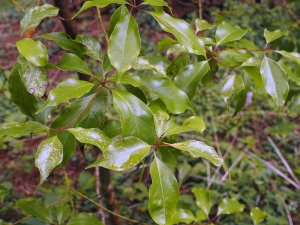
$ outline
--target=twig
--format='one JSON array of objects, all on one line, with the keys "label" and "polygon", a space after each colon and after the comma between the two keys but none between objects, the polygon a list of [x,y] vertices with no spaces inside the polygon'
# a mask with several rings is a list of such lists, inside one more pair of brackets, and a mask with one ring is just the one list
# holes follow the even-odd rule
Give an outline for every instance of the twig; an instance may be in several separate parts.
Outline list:
[{"label": "twig", "polygon": [[199,19],[202,20],[202,0],[198,0],[199,12]]},{"label": "twig", "polygon": [[16,7],[17,8],[23,12],[25,12],[25,9],[15,0],[11,0],[12,2]]},{"label": "twig", "polygon": [[271,145],[279,157],[286,168],[288,172],[297,184],[300,185],[300,183],[298,179],[295,175],[293,171],[286,160],[281,153],[279,149],[275,144],[273,140],[272,141],[271,137],[267,137],[268,141]]},{"label": "twig", "polygon": [[239,156],[232,164],[228,170],[229,171],[225,171],[227,172],[222,176],[221,181],[222,182],[224,182],[227,177],[232,169],[236,166],[239,161],[243,158],[244,154],[243,154],[239,155]]},{"label": "twig", "polygon": [[103,23],[100,9],[99,7],[96,7],[98,19],[99,19],[100,26],[104,34],[106,42],[107,42],[107,46],[109,42],[109,38]]},{"label": "twig", "polygon": [[293,225],[293,222],[292,217],[288,208],[283,199],[279,196],[278,197],[279,201],[280,201],[284,208],[287,215],[288,220],[289,224],[289,225]]}]

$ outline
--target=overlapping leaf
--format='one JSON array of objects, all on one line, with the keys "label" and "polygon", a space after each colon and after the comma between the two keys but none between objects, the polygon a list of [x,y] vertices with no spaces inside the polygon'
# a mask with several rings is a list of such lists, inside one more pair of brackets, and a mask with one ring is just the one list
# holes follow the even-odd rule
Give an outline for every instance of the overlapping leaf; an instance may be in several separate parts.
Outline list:
[{"label": "overlapping leaf", "polygon": [[3,135],[7,135],[15,137],[19,137],[25,135],[35,132],[37,132],[46,131],[48,128],[42,124],[37,122],[31,121],[27,121],[29,122],[22,122],[24,123],[16,122],[4,123],[0,125],[0,136]]},{"label": "overlapping leaf", "polygon": [[230,24],[230,23],[224,21],[217,27],[215,38],[217,42],[217,45],[221,45],[230,42],[240,40],[247,32],[247,30],[243,29],[242,29],[238,26]]}]

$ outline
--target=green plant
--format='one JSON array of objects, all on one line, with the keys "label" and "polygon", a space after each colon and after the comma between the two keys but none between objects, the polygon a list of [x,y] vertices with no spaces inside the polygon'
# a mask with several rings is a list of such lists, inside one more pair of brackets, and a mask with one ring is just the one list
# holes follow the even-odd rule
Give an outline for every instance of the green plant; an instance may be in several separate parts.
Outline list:
[{"label": "green plant", "polygon": [[[281,65],[270,56],[283,57],[300,65],[300,57],[299,53],[269,49],[269,44],[288,33],[279,30],[271,31],[265,30],[264,35],[266,42],[265,47],[261,49],[251,41],[243,38],[248,31],[227,22],[219,23],[212,37],[198,37],[189,24],[182,20],[175,18],[163,11],[163,7],[169,7],[165,1],[149,0],[139,5],[122,0],[110,1],[86,1],[74,18],[86,9],[93,7],[102,8],[113,3],[122,4],[112,15],[107,34],[108,49],[106,54],[95,38],[87,35],[79,35],[74,39],[61,32],[44,34],[36,38],[57,42],[58,46],[67,51],[56,65],[48,63],[48,51],[43,43],[30,37],[19,40],[16,44],[20,55],[9,77],[9,89],[12,101],[32,120],[22,123],[5,123],[1,125],[0,135],[9,135],[18,137],[32,133],[47,132],[48,138],[40,143],[35,156],[35,164],[41,173],[39,188],[55,168],[64,167],[75,151],[77,142],[93,145],[101,150],[101,156],[86,168],[101,167],[117,171],[128,171],[146,160],[151,162],[150,170],[152,181],[149,191],[148,210],[153,220],[158,224],[171,224],[209,219],[210,203],[209,191],[201,189],[193,189],[200,209],[194,217],[193,212],[177,207],[179,200],[179,192],[178,183],[172,169],[163,160],[167,150],[188,152],[192,157],[202,157],[217,166],[223,165],[223,160],[214,148],[199,140],[182,140],[177,138],[181,133],[189,131],[204,132],[205,122],[196,115],[191,101],[196,94],[198,83],[214,82],[215,71],[224,71],[220,84],[220,96],[227,102],[228,106],[233,105],[236,114],[247,104],[247,95],[250,91],[263,89],[271,97],[278,111],[284,107],[289,91],[289,75]],[[167,49],[167,54],[176,57],[167,67],[168,60],[157,62],[147,55],[141,57],[141,41],[138,26],[134,18],[128,10],[126,5],[150,15],[156,20],[164,31],[172,34],[174,38],[165,38],[159,44],[160,48]],[[33,199],[23,199],[16,204],[27,213],[49,223],[64,224],[68,217],[68,206],[62,205],[56,214],[51,213],[40,201]],[[46,17],[57,16],[59,9],[48,4],[27,9],[21,23],[22,32],[30,35],[32,30]],[[59,84],[49,92],[47,99],[44,101],[48,80],[46,71],[52,69],[69,70],[90,76],[89,81],[70,78]],[[229,214],[242,211],[245,207],[232,197],[219,202],[219,208],[216,215]],[[88,56],[101,65],[101,72],[95,74],[89,67],[86,61]],[[213,25],[199,19],[196,22],[196,30],[214,29]],[[257,224],[263,217],[263,213],[255,208],[251,217]],[[88,216],[77,215],[70,220],[91,220]],[[143,5],[152,5],[155,11],[143,11]],[[176,120],[178,115],[182,115],[184,119],[180,125]],[[48,119],[52,112],[59,112],[53,120]],[[41,210],[37,213],[32,211],[35,207]]]}]

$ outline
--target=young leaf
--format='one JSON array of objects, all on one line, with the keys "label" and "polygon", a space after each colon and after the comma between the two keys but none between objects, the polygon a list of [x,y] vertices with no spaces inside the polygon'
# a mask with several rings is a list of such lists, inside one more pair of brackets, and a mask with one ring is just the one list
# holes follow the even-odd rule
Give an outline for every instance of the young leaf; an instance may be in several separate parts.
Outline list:
[{"label": "young leaf", "polygon": [[91,90],[94,85],[94,84],[76,79],[72,78],[70,78],[62,82],[54,89],[50,91],[47,101],[45,102],[39,111],[41,111],[45,108],[49,106],[55,106],[68,101],[73,98],[76,98],[81,96],[87,93]]},{"label": "young leaf", "polygon": [[21,199],[16,202],[16,206],[24,211],[25,213],[37,218],[38,218],[45,222],[49,223],[53,223],[52,215],[51,214],[50,210],[46,207],[44,203],[37,199],[29,198],[25,198]]},{"label": "young leaf", "polygon": [[289,52],[285,51],[281,50],[283,51],[275,51],[280,54],[284,57],[288,59],[292,60],[298,64],[300,65],[300,53],[294,52]]},{"label": "young leaf", "polygon": [[228,214],[238,213],[243,211],[245,207],[245,205],[240,203],[234,198],[225,198],[219,205],[217,215]]},{"label": "young leaf", "polygon": [[74,40],[69,36],[65,33],[61,32],[51,32],[53,33],[49,33],[39,36],[43,39],[53,41],[57,43],[57,45],[63,49],[70,51],[75,54],[81,57],[85,52],[85,50],[86,50],[84,45]]},{"label": "young leaf", "polygon": [[25,14],[20,23],[21,28],[22,32],[24,32],[30,28],[34,28],[38,26],[42,20],[48,17],[58,16],[59,9],[56,7],[52,5],[48,4],[45,4],[41,6],[37,6],[31,7],[26,9]]},{"label": "young leaf", "polygon": [[231,99],[233,95],[238,93],[245,88],[245,85],[243,79],[238,75],[228,75],[224,80],[221,86],[221,95],[225,101],[226,102],[227,102]]},{"label": "young leaf", "polygon": [[48,53],[46,47],[39,41],[33,41],[35,40],[29,38],[25,38],[18,41],[16,43],[17,48],[21,55],[25,57],[27,61],[28,61],[35,65],[36,66],[44,66],[47,64],[48,60]]},{"label": "young leaf", "polygon": [[124,4],[128,3],[124,0],[94,0],[90,1],[86,1],[81,8],[72,18],[73,19],[83,12],[84,11],[92,7],[96,7],[103,8],[109,5],[110,4],[115,4],[113,3],[120,4]]},{"label": "young leaf", "polygon": [[149,108],[139,99],[133,95],[126,91],[114,90],[113,93],[113,104],[118,113],[120,114],[123,131],[122,132],[123,136],[133,136],[137,137],[150,144],[154,144],[156,135],[155,134],[154,119],[152,114]]},{"label": "young leaf", "polygon": [[154,6],[165,7],[169,7],[168,3],[163,0],[146,0],[141,4]]},{"label": "young leaf", "polygon": [[21,137],[21,136],[29,134],[33,132],[37,132],[46,131],[48,128],[42,124],[33,121],[29,121],[27,122],[20,123],[18,122],[12,122],[8,123],[0,124],[0,136],[5,135],[7,135],[15,137]]},{"label": "young leaf", "polygon": [[151,12],[151,14],[157,21],[163,30],[165,31],[173,34],[181,45],[184,47],[187,52],[196,54],[206,56],[206,54],[204,44],[195,34],[194,32],[188,23],[183,20],[174,18],[168,14],[164,12]]},{"label": "young leaf", "polygon": [[221,45],[230,42],[240,40],[247,32],[247,30],[243,29],[242,29],[238,26],[230,24],[230,23],[224,21],[217,28],[215,37],[217,42],[217,45]]},{"label": "young leaf", "polygon": [[197,62],[193,64],[191,64],[183,68],[179,73],[174,79],[174,84],[179,88],[185,92],[191,100],[193,98],[196,92],[197,87],[202,78],[206,75],[210,68],[209,69],[209,64],[206,60],[202,62]]},{"label": "young leaf", "polygon": [[215,26],[209,23],[205,20],[202,20],[197,18],[195,21],[196,31],[197,34],[200,30],[201,31],[209,29],[211,29]]},{"label": "young leaf", "polygon": [[40,184],[42,184],[50,174],[53,169],[59,165],[60,165],[63,159],[63,147],[61,143],[58,138],[55,136],[41,142],[37,150],[35,157],[35,166],[39,169],[40,173]]},{"label": "young leaf", "polygon": [[24,85],[29,93],[39,97],[41,97],[45,94],[47,86],[48,86],[48,78],[45,70],[43,67],[39,67],[27,61],[22,57],[18,57],[17,61],[19,65],[19,72],[23,81]]},{"label": "young leaf", "polygon": [[68,225],[99,225],[103,225],[103,223],[98,219],[96,215],[87,213],[79,213],[81,214],[77,214],[70,219],[67,224]]},{"label": "young leaf", "polygon": [[92,75],[92,73],[88,66],[86,62],[76,55],[69,53],[65,53],[60,60],[57,66],[59,69],[64,70],[74,70],[74,71],[89,75]]},{"label": "young leaf", "polygon": [[218,156],[218,155],[213,147],[209,146],[204,143],[200,141],[192,140],[188,141],[187,141],[180,143],[172,144],[172,147],[176,148],[180,150],[188,152],[194,157],[201,157],[206,159],[212,163],[216,166],[219,166],[223,164],[223,160],[222,157]]},{"label": "young leaf", "polygon": [[9,77],[8,82],[9,90],[12,101],[20,108],[23,113],[29,116],[33,116],[36,110],[37,105],[37,101],[35,97],[29,93],[24,85],[19,72],[20,64],[16,63],[12,70],[12,71]]},{"label": "young leaf", "polygon": [[77,35],[75,41],[76,41],[84,45],[86,50],[85,50],[84,54],[89,56],[97,60],[98,60],[102,59],[100,58],[101,50],[101,46],[98,40],[95,38],[89,35],[81,34],[83,35]]},{"label": "young leaf", "polygon": [[119,22],[115,26],[113,31],[110,37],[108,45],[108,54],[111,64],[118,70],[121,75],[128,70],[133,67],[140,52],[141,47],[141,43],[139,31],[138,26],[134,18],[130,15],[128,11],[127,11],[126,15],[120,18]]},{"label": "young leaf", "polygon": [[173,224],[177,224],[181,223],[192,224],[192,222],[196,220],[196,219],[193,214],[192,211],[185,209],[178,209],[174,215],[172,221],[173,219]]},{"label": "young leaf", "polygon": [[178,202],[179,196],[179,190],[177,182],[175,177],[170,169],[161,161],[156,157],[155,157],[151,165],[150,170],[152,181],[149,191],[149,195],[148,208],[150,215],[154,221],[160,225],[171,225],[173,221],[172,220],[176,212],[176,207]]},{"label": "young leaf", "polygon": [[252,208],[250,213],[250,217],[252,221],[253,221],[255,225],[261,222],[266,218],[268,214],[260,209],[261,208],[256,207],[254,208]]},{"label": "young leaf", "polygon": [[289,33],[286,31],[282,31],[278,30],[272,31],[268,31],[266,28],[264,31],[264,36],[266,40],[267,43],[270,43],[283,36],[287,35]]},{"label": "young leaf", "polygon": [[102,131],[98,129],[94,128],[86,129],[79,127],[75,128],[71,128],[67,130],[72,133],[76,138],[78,141],[82,143],[94,145],[98,147],[102,152],[106,153],[107,147],[111,142],[111,139],[107,137],[105,133]]},{"label": "young leaf", "polygon": [[148,154],[152,146],[135,137],[127,137],[120,140],[113,140],[111,144],[107,148],[103,155],[96,161],[87,167],[88,168],[99,166],[107,168],[111,170],[124,171],[129,169],[135,166],[143,160]]},{"label": "young leaf", "polygon": [[199,208],[205,213],[206,217],[207,218],[208,218],[210,210],[212,206],[212,193],[210,190],[202,188],[203,187],[196,187],[198,188],[193,188],[192,191],[194,194],[196,198],[196,203]]},{"label": "young leaf", "polygon": [[289,89],[289,85],[287,80],[287,76],[286,74],[279,64],[273,60],[265,56],[262,63],[260,68],[260,72],[262,77],[265,90],[273,99],[277,107],[279,108],[283,106],[287,97]]}]

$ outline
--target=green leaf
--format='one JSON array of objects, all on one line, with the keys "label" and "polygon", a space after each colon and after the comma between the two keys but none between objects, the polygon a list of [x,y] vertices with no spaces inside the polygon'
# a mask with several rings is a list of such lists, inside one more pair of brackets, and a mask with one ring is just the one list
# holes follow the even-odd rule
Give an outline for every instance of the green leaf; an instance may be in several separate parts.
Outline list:
[{"label": "green leaf", "polygon": [[169,67],[167,69],[167,76],[172,78],[173,79],[179,72],[181,70],[190,63],[190,55],[189,53],[185,53],[180,55],[174,60],[173,60]]},{"label": "green leaf", "polygon": [[228,75],[230,76],[226,76],[221,86],[221,91],[220,89],[221,95],[226,102],[228,102],[233,96],[241,91],[245,88],[245,85],[243,80],[241,76],[237,75]]},{"label": "green leaf", "polygon": [[141,43],[138,25],[133,17],[127,11],[126,15],[120,18],[120,19],[115,26],[113,31],[110,37],[108,45],[108,54],[111,64],[118,70],[121,75],[128,70],[133,67],[140,52],[141,47]]},{"label": "green leaf", "polygon": [[102,131],[98,129],[94,128],[87,129],[79,127],[75,128],[71,128],[67,130],[72,133],[76,138],[78,141],[82,143],[94,145],[98,147],[104,153],[106,153],[107,147],[111,142],[111,139],[107,137],[105,133]]},{"label": "green leaf", "polygon": [[88,66],[86,62],[76,55],[69,53],[65,53],[60,60],[57,66],[59,69],[64,70],[71,70],[85,74],[90,75],[92,75],[92,73]]},{"label": "green leaf", "polygon": [[223,164],[223,160],[222,157],[218,156],[218,155],[213,147],[209,146],[204,143],[200,141],[192,140],[188,141],[187,141],[180,143],[172,144],[172,147],[176,148],[180,150],[188,152],[194,157],[201,157],[206,159],[212,163],[216,166],[219,166]]},{"label": "green leaf", "polygon": [[85,50],[84,54],[89,56],[97,60],[101,60],[100,56],[101,52],[101,46],[98,40],[95,38],[89,35],[83,34],[79,35],[77,35],[75,41],[79,42],[80,43],[85,46]]},{"label": "green leaf", "polygon": [[197,18],[195,21],[196,31],[197,34],[200,30],[201,31],[209,29],[211,29],[215,26],[209,23],[205,20],[202,20]]},{"label": "green leaf", "polygon": [[294,52],[289,52],[285,51],[281,50],[283,51],[275,51],[280,54],[286,58],[292,60],[298,64],[300,65],[300,53]]},{"label": "green leaf", "polygon": [[127,137],[120,140],[113,140],[111,144],[107,148],[103,155],[96,161],[87,167],[88,168],[99,166],[107,168],[111,170],[124,171],[129,169],[135,166],[143,160],[148,154],[152,146],[135,137]]},{"label": "green leaf", "polygon": [[196,221],[199,222],[203,221],[207,219],[207,217],[203,211],[202,210],[198,210],[197,212],[196,210]]},{"label": "green leaf", "polygon": [[17,48],[21,55],[23,55],[26,59],[26,60],[30,62],[36,66],[45,66],[48,62],[48,53],[46,47],[39,41],[33,41],[35,40],[29,38],[25,38],[18,41],[16,43]]},{"label": "green leaf", "polygon": [[81,8],[72,18],[73,19],[83,12],[84,11],[92,7],[96,7],[103,8],[109,5],[110,4],[115,4],[113,3],[120,4],[124,4],[128,3],[124,0],[94,0],[90,1],[86,1]]},{"label": "green leaf", "polygon": [[165,66],[162,62],[158,63],[152,63],[145,57],[138,57],[136,63],[133,68],[136,70],[151,70],[164,76],[166,76],[166,71]]},{"label": "green leaf", "polygon": [[251,57],[249,58],[241,64],[241,67],[259,67],[261,64],[261,60],[259,58],[255,57]]},{"label": "green leaf", "polygon": [[197,131],[201,133],[205,130],[205,124],[202,118],[196,116],[192,116],[183,121],[182,125],[178,125],[172,120],[170,120],[165,129],[165,133],[164,131],[165,136],[181,133],[189,131]]},{"label": "green leaf", "polygon": [[24,211],[25,213],[40,219],[48,223],[53,223],[53,222],[50,210],[45,206],[45,204],[40,201],[41,200],[30,198],[25,198],[21,199],[16,202],[16,206]]},{"label": "green leaf", "polygon": [[57,207],[56,208],[56,218],[58,222],[58,224],[65,224],[66,219],[70,216],[70,206],[68,205],[69,204],[63,203]]},{"label": "green leaf", "polygon": [[58,133],[57,136],[63,147],[63,159],[60,165],[60,167],[62,167],[66,165],[68,161],[68,160],[76,151],[76,140],[74,136],[68,132],[66,131],[65,131]]},{"label": "green leaf", "polygon": [[74,40],[69,36],[65,33],[61,32],[51,32],[53,33],[49,33],[39,36],[42,38],[46,40],[53,41],[57,43],[57,45],[63,49],[70,51],[75,54],[81,57],[85,52],[86,50],[84,45]]},{"label": "green leaf", "polygon": [[266,28],[264,31],[264,36],[267,43],[270,43],[283,36],[287,35],[289,33],[286,31],[282,31],[278,30],[272,31],[268,31]]},{"label": "green leaf", "polygon": [[18,61],[13,68],[9,77],[8,82],[9,90],[12,101],[18,106],[23,113],[29,116],[33,116],[35,113],[37,105],[37,101],[35,97],[29,93],[24,85],[19,72],[20,64],[19,66]]},{"label": "green leaf", "polygon": [[241,50],[228,49],[220,52],[217,55],[217,60],[221,62],[219,66],[221,67],[225,67],[225,69],[229,67],[236,67],[240,66],[243,62],[250,58],[251,56],[247,51],[243,49]]},{"label": "green leaf", "polygon": [[106,122],[103,128],[103,129],[107,135],[108,137],[113,138],[121,134],[122,132],[122,126],[120,121],[118,120],[110,120],[106,121]]},{"label": "green leaf", "polygon": [[217,42],[217,45],[221,45],[230,42],[240,40],[247,32],[247,30],[243,29],[242,29],[238,26],[230,24],[230,23],[224,21],[217,28],[215,37]]},{"label": "green leaf", "polygon": [[184,209],[178,209],[173,217],[173,224],[183,223],[190,224],[196,219],[193,214],[192,211]]},{"label": "green leaf", "polygon": [[163,30],[167,32],[172,33],[176,38],[180,44],[184,47],[187,52],[196,54],[206,56],[206,54],[204,44],[195,34],[195,33],[192,29],[188,23],[183,20],[179,19],[177,19],[164,12],[151,12],[150,14],[155,18]]},{"label": "green leaf", "polygon": [[141,4],[155,6],[165,7],[169,7],[168,3],[163,0],[146,0]]},{"label": "green leaf", "polygon": [[256,207],[254,208],[252,208],[250,214],[250,216],[251,220],[255,223],[253,224],[257,224],[261,222],[266,218],[268,214],[260,209],[261,208]]},{"label": "green leaf", "polygon": [[286,74],[279,64],[273,60],[265,56],[262,63],[260,68],[260,72],[262,77],[265,90],[273,99],[277,108],[279,108],[283,106],[287,97],[289,89],[289,85],[287,80],[287,76]]},{"label": "green leaf", "polygon": [[193,188],[192,191],[194,194],[196,198],[196,203],[199,208],[205,213],[206,217],[207,218],[208,218],[210,210],[212,206],[212,193],[210,190],[202,188],[203,187],[196,187],[198,188]]},{"label": "green leaf", "polygon": [[23,81],[24,85],[29,93],[39,97],[41,97],[45,94],[47,86],[48,86],[48,79],[47,74],[44,68],[42,67],[35,66],[35,65],[27,61],[22,57],[18,57],[17,62],[19,65],[19,72]]},{"label": "green leaf", "polygon": [[183,68],[179,73],[174,79],[174,84],[179,88],[185,92],[191,100],[193,98],[196,92],[197,87],[202,78],[207,74],[210,68],[209,69],[209,64],[206,60],[202,62],[197,62],[193,64],[191,64]]},{"label": "green leaf", "polygon": [[50,174],[53,169],[59,165],[60,165],[63,159],[63,147],[61,143],[58,138],[55,136],[41,142],[39,146],[35,155],[35,166],[39,169],[40,173],[40,184],[42,184]]},{"label": "green leaf", "polygon": [[150,215],[155,222],[160,225],[172,225],[172,219],[176,212],[176,207],[178,202],[179,196],[179,190],[177,182],[175,177],[170,169],[161,161],[156,157],[155,157],[151,165],[150,170],[152,181],[149,191],[149,195],[148,208]]},{"label": "green leaf", "polygon": [[141,79],[141,84],[147,88],[150,91],[154,93],[160,97],[160,98],[165,104],[170,112],[176,114],[182,113],[187,109],[191,109],[192,107],[188,97],[183,91],[176,87],[172,81],[168,78],[167,77],[163,77],[156,75],[152,75],[142,74],[140,75]]},{"label": "green leaf", "polygon": [[0,136],[5,135],[7,135],[15,137],[21,137],[21,136],[29,134],[33,132],[39,132],[46,131],[48,128],[42,124],[33,121],[30,121],[21,123],[17,122],[13,122],[0,124]]},{"label": "green leaf", "polygon": [[159,110],[154,113],[155,112],[153,112],[155,124],[156,133],[158,138],[162,137],[162,135],[164,135],[169,126],[168,127],[169,115],[167,113],[161,110]]},{"label": "green leaf", "polygon": [[124,137],[129,136],[133,136],[137,137],[150,144],[153,144],[155,141],[155,130],[154,119],[152,114],[149,108],[139,99],[133,95],[126,91],[114,90],[113,93],[113,104],[115,108],[120,115],[123,130],[122,133]]},{"label": "green leaf", "polygon": [[125,5],[121,5],[118,9],[117,8],[111,17],[110,23],[108,28],[108,32],[107,30],[109,36],[111,36],[112,33],[116,25],[120,20],[122,18],[126,16],[127,14],[128,16],[128,11]]},{"label": "green leaf", "polygon": [[238,213],[243,211],[245,207],[245,205],[240,203],[234,198],[226,198],[219,204],[218,211],[217,215],[228,214]]},{"label": "green leaf", "polygon": [[87,93],[91,90],[94,85],[94,84],[76,79],[72,78],[70,78],[58,84],[56,88],[51,90],[50,92],[47,100],[43,105],[39,111],[41,111],[45,108],[49,106],[55,106],[65,102],[68,102],[70,99],[79,97]]},{"label": "green leaf", "polygon": [[98,219],[96,215],[87,213],[81,213],[72,217],[67,224],[68,225],[103,225],[103,223]]},{"label": "green leaf", "polygon": [[105,74],[109,72],[113,69],[113,66],[112,66],[108,56],[106,53],[103,58],[102,68],[103,72],[103,74]]},{"label": "green leaf", "polygon": [[41,6],[37,6],[31,7],[26,9],[25,14],[20,23],[21,28],[22,32],[24,32],[30,28],[34,28],[38,26],[42,20],[48,17],[58,16],[59,9],[56,7],[52,5],[48,4],[45,4]]}]

